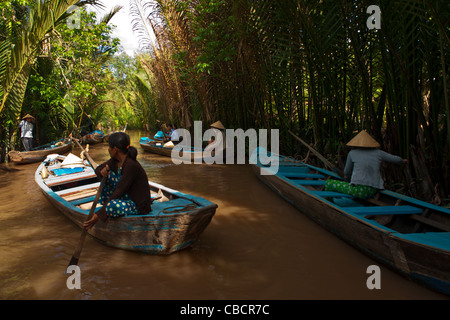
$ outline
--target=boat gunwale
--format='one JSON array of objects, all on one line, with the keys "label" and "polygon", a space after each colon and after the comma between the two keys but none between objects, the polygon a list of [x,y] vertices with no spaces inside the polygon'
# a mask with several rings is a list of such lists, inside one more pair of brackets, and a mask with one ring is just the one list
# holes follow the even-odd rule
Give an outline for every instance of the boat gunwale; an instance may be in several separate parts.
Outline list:
[{"label": "boat gunwale", "polygon": [[[61,146],[56,147],[47,149],[32,150],[28,151],[18,151],[12,150],[7,154],[11,157],[11,161],[17,163],[33,163],[41,161],[45,159],[48,154],[54,153],[58,154],[59,153],[64,153],[69,151],[72,147],[72,141]],[[11,156],[18,157],[14,160]],[[17,158],[22,158],[20,160]]]}]

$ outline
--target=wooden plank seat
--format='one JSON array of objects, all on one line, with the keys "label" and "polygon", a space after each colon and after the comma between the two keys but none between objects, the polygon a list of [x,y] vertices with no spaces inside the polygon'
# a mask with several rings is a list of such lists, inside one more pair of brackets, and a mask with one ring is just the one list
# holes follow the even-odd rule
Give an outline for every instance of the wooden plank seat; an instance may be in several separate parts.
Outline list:
[{"label": "wooden plank seat", "polygon": [[335,197],[337,198],[342,197],[354,198],[351,195],[337,192],[331,191],[312,191],[310,192],[314,195],[320,196],[324,198],[328,198]]},{"label": "wooden plank seat", "polygon": [[44,182],[48,187],[52,187],[65,184],[68,183],[77,181],[81,181],[89,178],[93,178],[97,176],[92,168],[86,168],[84,171],[61,176],[54,176],[50,175]]},{"label": "wooden plank seat", "polygon": [[326,178],[324,176],[320,174],[308,173],[282,173],[280,174],[288,178],[305,178],[318,179],[322,179]]},{"label": "wooden plank seat", "polygon": [[[91,208],[90,207],[95,199],[95,195],[91,196],[90,196],[78,199],[72,201],[68,200],[74,205],[79,206],[81,205],[90,203],[90,206],[87,207]],[[153,194],[155,195],[151,195],[151,200],[154,201],[161,199],[163,197],[156,195],[158,194]],[[83,208],[87,206],[82,206]],[[99,204],[98,204],[99,206],[101,205]]]},{"label": "wooden plank seat", "polygon": [[100,184],[100,182],[96,182],[91,184],[80,186],[70,188],[59,191],[55,191],[56,194],[62,197],[65,197],[69,195],[76,194],[80,192],[82,192],[88,189],[94,188],[98,188]]},{"label": "wooden plank seat", "polygon": [[421,214],[423,210],[419,208],[407,205],[401,205],[397,206],[366,206],[352,207],[346,208],[349,212],[360,215],[380,215],[403,214]]},{"label": "wooden plank seat", "polygon": [[75,201],[69,201],[74,205],[78,205],[89,202],[93,202],[95,198],[95,195],[91,196],[89,196],[84,198],[73,200]]},{"label": "wooden plank seat", "polygon": [[278,171],[281,175],[285,175],[293,173],[307,173],[311,170],[309,168],[305,166],[306,167],[279,167]]},{"label": "wooden plank seat", "polygon": [[[82,203],[78,205],[79,208],[83,210],[90,210],[92,206],[93,202],[94,201],[89,201],[91,202]],[[96,211],[97,210],[103,206],[99,203],[97,203],[96,207]]]},{"label": "wooden plank seat", "polygon": [[325,185],[325,180],[300,180],[290,179],[290,182],[294,183],[292,184],[304,185],[317,186],[321,186]]},{"label": "wooden plank seat", "polygon": [[426,217],[424,217],[420,215],[411,216],[412,219],[419,222],[426,224],[437,229],[439,229],[443,231],[450,232],[450,226],[447,225],[443,223],[438,222]]}]

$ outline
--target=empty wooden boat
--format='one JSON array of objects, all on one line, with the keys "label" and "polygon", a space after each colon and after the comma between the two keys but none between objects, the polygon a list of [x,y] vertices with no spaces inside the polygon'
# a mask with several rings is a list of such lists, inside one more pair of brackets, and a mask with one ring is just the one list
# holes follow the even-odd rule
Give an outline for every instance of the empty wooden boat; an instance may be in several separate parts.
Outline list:
[{"label": "empty wooden boat", "polygon": [[37,162],[42,161],[50,154],[64,154],[71,151],[72,147],[72,141],[69,139],[63,139],[53,142],[34,148],[30,151],[10,151],[8,154],[11,161],[17,164],[24,164],[33,163]]},{"label": "empty wooden boat", "polygon": [[[140,139],[140,144],[143,150],[148,152],[165,156],[172,157],[173,145],[172,147],[164,146],[164,142],[145,137]],[[187,150],[185,149],[181,152],[174,152],[174,157],[180,158],[185,156],[184,152],[188,152],[188,157],[193,161],[197,158],[202,160],[203,153],[203,149],[190,148]]]},{"label": "empty wooden boat", "polygon": [[356,248],[405,276],[444,294],[450,295],[450,210],[387,190],[379,192],[375,198],[367,200],[357,199],[343,193],[324,191],[324,184],[327,179],[342,179],[336,174],[330,171],[299,162],[280,156],[278,172],[271,171],[255,159],[252,164],[253,169],[258,177],[273,190],[303,213]]},{"label": "empty wooden boat", "polygon": [[142,137],[140,140],[140,145],[144,151],[152,153],[161,155],[182,161],[196,164],[200,164],[204,162],[209,164],[216,163],[226,163],[227,159],[226,156],[226,152],[225,148],[219,148],[215,149],[217,145],[210,144],[205,148],[199,148],[183,146],[179,150],[175,149],[173,143],[170,147],[160,141],[155,140],[147,137]]},{"label": "empty wooden boat", "polygon": [[[152,192],[148,195],[154,199],[151,212],[146,215],[135,215],[116,218],[108,218],[106,222],[100,221],[89,231],[90,235],[106,245],[118,248],[154,254],[169,254],[191,246],[199,237],[208,225],[215,213],[217,205],[202,198],[182,193],[153,182],[148,181]],[[45,196],[64,215],[81,228],[86,219],[100,184],[94,170],[85,160],[67,167],[63,164],[66,157],[60,156],[54,159],[47,158],[38,168],[35,173],[35,180]]]},{"label": "empty wooden boat", "polygon": [[84,144],[95,144],[103,142],[103,140],[105,136],[103,131],[100,130],[96,130],[92,132],[85,135],[81,138],[81,142]]}]

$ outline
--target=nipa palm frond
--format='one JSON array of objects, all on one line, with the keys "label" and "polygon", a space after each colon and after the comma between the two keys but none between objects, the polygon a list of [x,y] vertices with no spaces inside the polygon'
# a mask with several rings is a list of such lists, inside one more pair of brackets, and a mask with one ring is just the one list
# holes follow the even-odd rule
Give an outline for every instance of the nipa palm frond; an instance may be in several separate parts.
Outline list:
[{"label": "nipa palm frond", "polygon": [[[70,6],[75,4],[82,5],[88,3],[94,3],[95,1],[59,0],[41,1],[34,1],[30,6],[28,19],[26,25],[18,36],[14,37],[9,33],[6,39],[0,43],[0,82],[2,87],[0,107],[0,114],[4,112],[11,113],[17,113],[21,108],[23,97],[26,87],[29,67],[33,62],[36,54],[40,47],[41,43],[48,33],[57,25],[63,22],[68,15],[67,10]],[[9,47],[8,42],[11,44]]]}]

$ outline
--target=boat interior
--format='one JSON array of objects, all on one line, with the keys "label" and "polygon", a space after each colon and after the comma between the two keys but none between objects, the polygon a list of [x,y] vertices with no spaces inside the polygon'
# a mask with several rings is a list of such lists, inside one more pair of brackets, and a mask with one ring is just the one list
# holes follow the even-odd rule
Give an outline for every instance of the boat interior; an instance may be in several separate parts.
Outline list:
[{"label": "boat interior", "polygon": [[279,164],[279,170],[277,174],[292,184],[307,191],[310,195],[318,197],[338,207],[348,213],[369,219],[400,233],[450,232],[450,215],[446,209],[440,210],[435,206],[386,190],[377,193],[374,198],[364,199],[357,198],[343,193],[324,190],[326,180],[331,179],[337,179],[342,180],[338,175],[332,172],[287,159],[282,159]]},{"label": "boat interior", "polygon": [[[89,210],[91,207],[97,193],[100,184],[93,168],[89,165],[85,165],[81,167],[69,168],[62,168],[61,163],[64,158],[60,157],[47,166],[48,176],[44,181],[47,186],[54,192],[65,200],[78,207],[83,210]],[[154,206],[154,202],[162,203],[167,201],[180,199],[180,197],[154,184],[150,183],[152,206],[152,210]],[[186,202],[181,199],[177,202]],[[65,170],[62,172],[58,172],[58,170]]]}]

